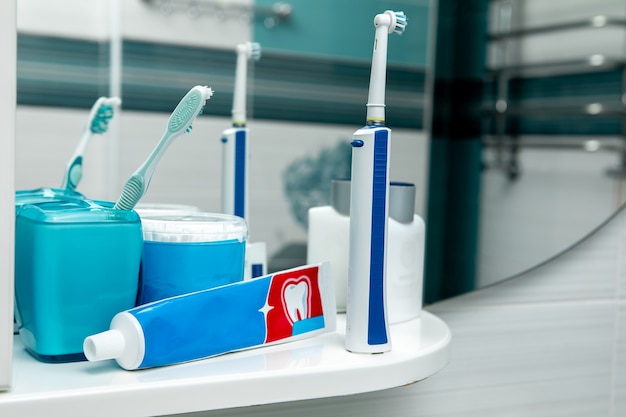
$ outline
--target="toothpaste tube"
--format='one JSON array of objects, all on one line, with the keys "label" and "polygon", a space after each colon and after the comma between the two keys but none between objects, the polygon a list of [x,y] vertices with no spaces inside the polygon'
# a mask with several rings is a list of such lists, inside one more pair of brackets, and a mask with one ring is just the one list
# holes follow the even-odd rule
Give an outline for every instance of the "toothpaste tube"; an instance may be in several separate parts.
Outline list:
[{"label": "toothpaste tube", "polygon": [[169,298],[140,306],[117,314],[111,322],[110,330],[87,337],[83,346],[85,355],[90,362],[114,358],[122,368],[129,370],[168,365],[206,358],[230,352],[297,340],[334,331],[336,324],[336,309],[329,263],[323,263],[318,265],[308,265],[249,280]]}]

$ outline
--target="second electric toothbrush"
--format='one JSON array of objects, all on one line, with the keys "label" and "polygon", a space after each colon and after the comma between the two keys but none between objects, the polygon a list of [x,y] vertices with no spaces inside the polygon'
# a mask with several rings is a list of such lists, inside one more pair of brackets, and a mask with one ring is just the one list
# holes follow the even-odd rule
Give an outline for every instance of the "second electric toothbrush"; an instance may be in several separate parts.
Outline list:
[{"label": "second electric toothbrush", "polygon": [[247,61],[251,59],[258,60],[261,54],[260,44],[249,42],[237,45],[237,56],[232,116],[232,127],[224,131],[222,135],[223,148],[222,187],[222,213],[234,215],[247,219],[248,213],[248,145],[247,141],[248,131],[246,124],[246,99]]},{"label": "second electric toothbrush", "polygon": [[[249,180],[248,164],[249,160],[248,141],[248,130],[246,126],[247,63],[250,59],[259,61],[261,54],[261,48],[258,43],[248,42],[236,46],[237,57],[232,115],[232,126],[224,131],[222,135],[223,148],[222,153],[222,212],[244,218],[249,223],[249,190],[248,186]],[[253,242],[247,241],[246,248],[244,275],[244,279],[254,278],[266,274],[266,248],[264,242]]]},{"label": "second electric toothbrush", "polygon": [[385,90],[388,34],[395,32],[401,35],[406,25],[406,17],[403,12],[395,12],[389,10],[375,16],[374,23],[376,27],[368,98],[366,126],[356,131],[353,136],[352,145],[351,197],[350,210],[350,240],[346,338],[345,346],[348,351],[359,353],[381,353],[391,350],[389,335],[385,299],[386,249],[388,214],[389,174],[389,163],[391,130],[385,126]]}]

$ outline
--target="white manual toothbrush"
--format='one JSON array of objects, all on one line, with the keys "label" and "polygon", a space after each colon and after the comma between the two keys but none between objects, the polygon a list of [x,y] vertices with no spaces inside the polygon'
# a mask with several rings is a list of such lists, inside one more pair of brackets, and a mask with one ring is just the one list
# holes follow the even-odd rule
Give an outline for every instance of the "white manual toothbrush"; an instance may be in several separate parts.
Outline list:
[{"label": "white manual toothbrush", "polygon": [[388,34],[395,32],[402,35],[407,22],[405,13],[388,10],[375,16],[374,23],[376,27],[368,97],[366,126],[356,131],[353,136],[352,146],[351,200],[350,207],[350,242],[346,337],[345,346],[348,351],[359,353],[381,353],[391,350],[389,335],[385,299],[386,249],[388,214],[389,174],[389,162],[391,130],[385,126],[385,90]]}]

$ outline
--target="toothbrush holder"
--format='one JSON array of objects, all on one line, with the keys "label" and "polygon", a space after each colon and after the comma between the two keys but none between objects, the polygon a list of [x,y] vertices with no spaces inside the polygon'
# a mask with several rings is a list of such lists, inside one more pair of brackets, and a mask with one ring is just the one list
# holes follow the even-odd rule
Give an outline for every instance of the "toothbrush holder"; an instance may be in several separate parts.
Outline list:
[{"label": "toothbrush holder", "polygon": [[20,205],[16,210],[15,271],[15,314],[19,334],[27,350],[38,359],[47,362],[67,362],[85,360],[82,347],[84,338],[92,334],[106,330],[115,314],[134,306],[138,288],[138,277],[143,243],[140,218],[136,212],[113,210],[110,203],[98,203],[85,199],[68,197],[45,202]]}]

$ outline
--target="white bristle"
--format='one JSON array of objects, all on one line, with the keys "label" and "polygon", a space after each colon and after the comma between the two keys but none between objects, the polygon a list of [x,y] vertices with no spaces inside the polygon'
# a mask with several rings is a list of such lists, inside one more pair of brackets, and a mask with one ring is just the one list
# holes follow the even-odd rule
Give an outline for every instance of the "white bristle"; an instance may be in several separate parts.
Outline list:
[{"label": "white bristle", "polygon": [[119,107],[121,104],[121,99],[118,97],[108,97],[110,98],[106,98],[103,100],[103,104],[109,105],[113,107]]},{"label": "white bristle", "polygon": [[398,33],[396,34],[402,35],[406,27],[407,23],[407,18],[403,11],[398,11],[400,12],[393,12],[394,19],[393,23],[393,30],[389,33],[393,32]]}]

